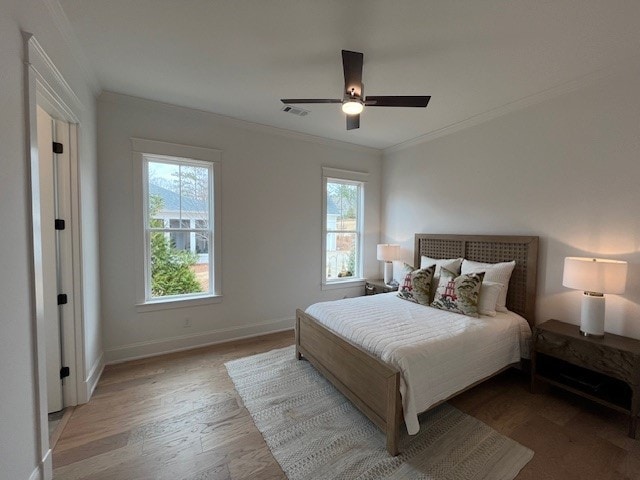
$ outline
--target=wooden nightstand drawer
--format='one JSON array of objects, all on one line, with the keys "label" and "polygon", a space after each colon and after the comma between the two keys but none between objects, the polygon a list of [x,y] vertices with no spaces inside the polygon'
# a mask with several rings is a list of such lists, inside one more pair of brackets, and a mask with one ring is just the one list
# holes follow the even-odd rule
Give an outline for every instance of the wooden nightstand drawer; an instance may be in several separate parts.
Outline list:
[{"label": "wooden nightstand drawer", "polygon": [[624,381],[632,385],[640,385],[640,373],[638,369],[640,365],[640,358],[630,352],[623,351],[603,345],[599,345],[593,342],[587,342],[552,332],[536,330],[536,336],[535,347],[537,352],[546,354],[578,366],[595,370]]}]

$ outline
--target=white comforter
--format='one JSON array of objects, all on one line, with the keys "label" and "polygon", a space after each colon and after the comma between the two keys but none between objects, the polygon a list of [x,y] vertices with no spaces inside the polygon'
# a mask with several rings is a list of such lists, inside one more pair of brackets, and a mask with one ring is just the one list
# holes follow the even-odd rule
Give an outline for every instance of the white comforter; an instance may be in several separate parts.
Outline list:
[{"label": "white comforter", "polygon": [[448,312],[417,304],[398,298],[396,292],[313,304],[305,311],[330,329],[348,339],[384,361],[401,369],[401,392],[405,422],[410,435],[419,432],[418,414],[440,401],[512,363],[519,361],[521,356],[528,357],[528,348],[531,332],[527,321],[515,313],[498,313],[496,317],[483,316],[475,318]]}]

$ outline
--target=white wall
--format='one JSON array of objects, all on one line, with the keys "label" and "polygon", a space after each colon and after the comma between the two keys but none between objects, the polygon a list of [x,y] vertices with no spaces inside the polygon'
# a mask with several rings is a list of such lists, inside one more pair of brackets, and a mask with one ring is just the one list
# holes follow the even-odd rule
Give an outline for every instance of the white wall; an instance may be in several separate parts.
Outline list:
[{"label": "white wall", "polygon": [[33,354],[34,340],[34,313],[31,301],[32,281],[29,266],[32,260],[30,246],[31,239],[29,173],[26,148],[27,136],[24,91],[23,41],[21,29],[33,33],[86,107],[81,116],[81,135],[82,162],[80,166],[83,218],[82,240],[85,299],[86,370],[101,353],[96,245],[97,241],[96,205],[95,100],[88,82],[74,57],[70,53],[65,38],[56,27],[48,6],[52,2],[37,0],[6,0],[0,3],[0,138],[1,151],[0,186],[0,222],[2,226],[2,248],[0,252],[2,303],[0,307],[0,363],[3,367],[0,374],[0,479],[28,479],[41,461],[38,444],[36,392]]},{"label": "white wall", "polygon": [[581,293],[561,287],[564,256],[594,256],[626,260],[630,263],[626,295],[607,295],[606,331],[640,337],[640,167],[640,96],[638,92],[639,68],[628,66],[616,75],[585,85],[580,89],[464,130],[417,145],[386,151],[383,163],[382,223],[385,240],[402,243],[405,260],[412,261],[414,232],[540,235],[537,322],[552,318],[579,323]]},{"label": "white wall", "polygon": [[[361,294],[363,287],[321,291],[321,193],[323,165],[371,173],[366,192],[365,275],[377,277],[380,267],[375,255],[379,226],[381,154],[377,151],[303,136],[229,119],[212,114],[114,94],[106,93],[99,99],[99,142],[100,223],[102,282],[102,306],[106,358],[111,361],[292,327],[296,307],[305,307],[314,302]],[[222,271],[223,301],[218,304],[140,313],[136,308],[134,267],[141,259],[135,257],[134,229],[140,227],[134,215],[134,192],[131,137],[213,148],[222,150]],[[190,318],[192,326],[184,329],[184,318]],[[275,108],[274,115],[283,114]]]}]

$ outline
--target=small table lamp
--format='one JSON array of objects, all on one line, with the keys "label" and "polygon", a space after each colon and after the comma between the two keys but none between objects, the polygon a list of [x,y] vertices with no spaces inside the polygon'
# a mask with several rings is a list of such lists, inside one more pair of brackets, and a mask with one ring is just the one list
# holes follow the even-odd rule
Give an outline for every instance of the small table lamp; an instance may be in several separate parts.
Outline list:
[{"label": "small table lamp", "polygon": [[392,262],[398,258],[400,247],[400,245],[396,244],[377,244],[377,260],[385,262],[384,275],[384,282],[387,286],[393,279],[393,264]]},{"label": "small table lamp", "polygon": [[604,337],[605,293],[618,294],[624,293],[625,289],[627,270],[627,262],[603,259],[575,257],[566,257],[564,263],[563,286],[583,291],[581,313],[580,333],[585,336],[590,336],[600,338]]}]

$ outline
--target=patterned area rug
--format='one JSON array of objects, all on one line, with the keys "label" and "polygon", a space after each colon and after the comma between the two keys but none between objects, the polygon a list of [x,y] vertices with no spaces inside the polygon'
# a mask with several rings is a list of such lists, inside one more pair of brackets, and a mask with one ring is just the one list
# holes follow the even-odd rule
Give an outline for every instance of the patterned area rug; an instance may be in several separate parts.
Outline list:
[{"label": "patterned area rug", "polygon": [[400,455],[392,458],[386,451],[384,434],[360,412],[307,362],[294,360],[294,346],[232,361],[225,364],[236,388],[274,456],[290,480],[369,479],[445,479],[458,480],[485,479],[490,480],[513,479],[533,456],[533,451],[500,434],[485,424],[446,403],[421,416],[421,430],[416,436],[409,436],[405,433],[402,438]]}]

